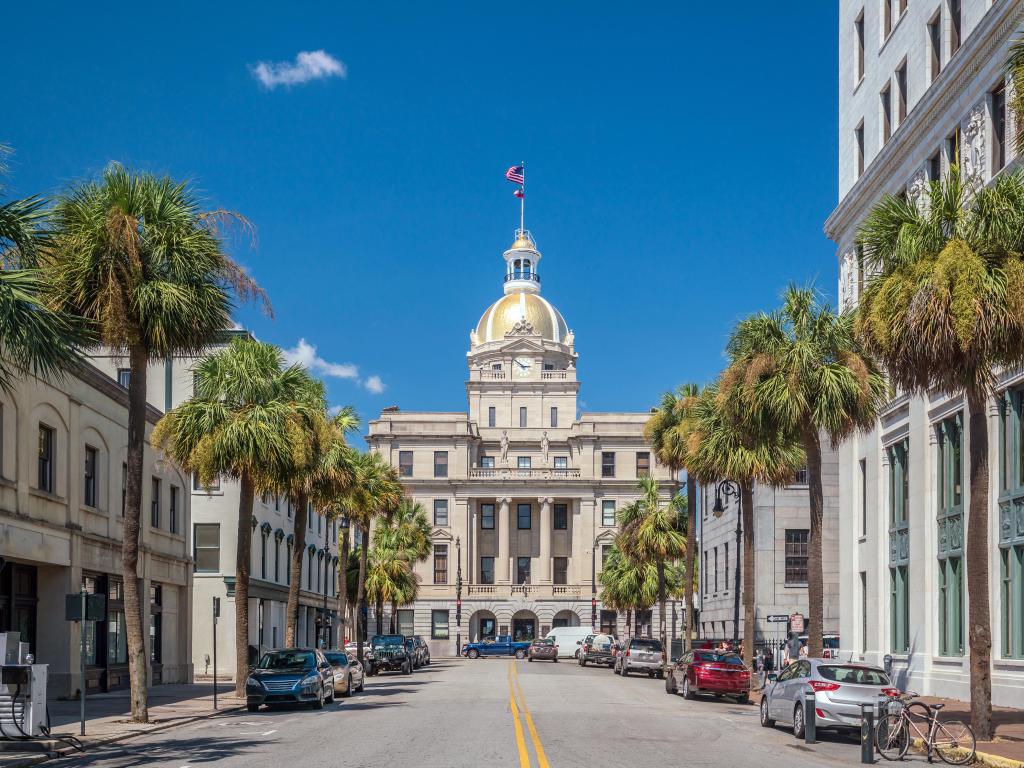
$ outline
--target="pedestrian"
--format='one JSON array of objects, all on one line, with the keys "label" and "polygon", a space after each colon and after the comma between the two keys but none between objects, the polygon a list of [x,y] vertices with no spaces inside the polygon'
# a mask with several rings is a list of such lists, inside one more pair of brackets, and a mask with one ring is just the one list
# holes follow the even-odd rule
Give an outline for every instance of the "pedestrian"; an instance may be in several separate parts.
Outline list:
[{"label": "pedestrian", "polygon": [[774,671],[774,660],[772,650],[766,647],[764,651],[762,662],[762,669],[766,674]]},{"label": "pedestrian", "polygon": [[808,658],[808,645],[805,643],[803,643],[800,648],[799,653],[799,658],[804,659]]},{"label": "pedestrian", "polygon": [[800,649],[802,645],[799,636],[795,631],[790,631],[785,648],[784,666],[797,660],[800,654]]}]

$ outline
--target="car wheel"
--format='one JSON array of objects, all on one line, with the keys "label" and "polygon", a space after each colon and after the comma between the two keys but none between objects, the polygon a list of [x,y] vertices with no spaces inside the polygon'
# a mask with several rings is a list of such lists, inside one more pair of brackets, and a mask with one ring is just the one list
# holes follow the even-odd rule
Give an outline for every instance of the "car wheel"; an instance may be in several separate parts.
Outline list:
[{"label": "car wheel", "polygon": [[348,675],[345,689],[342,695],[345,699],[351,696],[353,691],[353,683],[351,674]]},{"label": "car wheel", "polygon": [[258,711],[260,705],[256,704],[247,704],[247,711],[250,712],[254,712]]},{"label": "car wheel", "polygon": [[693,700],[695,696],[691,688],[690,683],[688,677],[685,677],[683,684],[683,695],[684,699],[689,700]]},{"label": "car wheel", "polygon": [[325,694],[323,685],[322,684],[320,690],[316,699],[313,703],[313,709],[323,709],[324,707]]},{"label": "car wheel", "polygon": [[553,662],[556,663],[558,662],[558,658],[557,655],[553,657]]},{"label": "car wheel", "polygon": [[336,699],[336,694],[334,686],[332,680],[332,684],[330,688],[328,702],[333,704]]},{"label": "car wheel", "polygon": [[581,657],[580,649],[577,649],[574,654],[574,657],[578,659]]},{"label": "car wheel", "polygon": [[587,660],[585,656],[582,655],[578,657],[579,663],[580,666],[585,667],[587,664]]},{"label": "car wheel", "polygon": [[805,727],[803,705],[799,704],[794,708],[793,721],[793,736],[798,739],[803,739],[805,735]]},{"label": "car wheel", "polygon": [[360,682],[357,688],[356,687],[356,692],[363,692],[365,684],[365,674],[364,676],[360,678]]},{"label": "car wheel", "polygon": [[760,722],[763,728],[773,728],[775,725],[775,720],[769,717],[769,703],[767,695],[762,695],[760,706]]},{"label": "car wheel", "polygon": [[520,649],[515,652],[515,658],[520,660],[524,658],[525,656],[525,652],[521,649]]},{"label": "car wheel", "polygon": [[671,695],[677,695],[677,687],[673,673],[669,671],[669,674],[665,676],[665,684],[666,692]]},{"label": "car wheel", "polygon": [[535,661],[532,655],[528,657],[528,661],[531,662]]},{"label": "car wheel", "polygon": [[659,669],[657,673],[658,680],[659,679],[664,679],[665,677],[665,673],[663,669]]},{"label": "car wheel", "polygon": [[626,677],[628,677],[630,673],[629,669],[627,664],[623,663],[621,667],[621,676]]},{"label": "car wheel", "polygon": [[467,654],[468,658],[473,659],[477,659],[480,655],[478,650],[474,649],[470,649]]},{"label": "car wheel", "polygon": [[737,697],[737,703],[742,705],[746,705],[750,703],[749,693],[745,693]]}]

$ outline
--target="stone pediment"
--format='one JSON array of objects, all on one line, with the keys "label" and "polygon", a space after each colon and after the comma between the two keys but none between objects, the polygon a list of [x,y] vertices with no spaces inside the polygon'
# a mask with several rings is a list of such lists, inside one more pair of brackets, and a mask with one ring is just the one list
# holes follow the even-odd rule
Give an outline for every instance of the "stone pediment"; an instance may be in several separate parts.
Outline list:
[{"label": "stone pediment", "polygon": [[503,352],[534,352],[541,353],[545,350],[541,336],[533,335],[535,336],[506,336],[506,341],[500,347]]},{"label": "stone pediment", "polygon": [[450,531],[444,528],[435,528],[431,534],[431,541],[435,541],[450,542],[454,541],[454,537],[451,535]]}]

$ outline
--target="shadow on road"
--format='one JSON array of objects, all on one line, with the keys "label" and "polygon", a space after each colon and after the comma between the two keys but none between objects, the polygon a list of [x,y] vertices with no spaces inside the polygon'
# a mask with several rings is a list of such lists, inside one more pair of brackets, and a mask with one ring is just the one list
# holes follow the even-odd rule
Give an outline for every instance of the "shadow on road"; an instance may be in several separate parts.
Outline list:
[{"label": "shadow on road", "polygon": [[212,739],[208,736],[168,740],[149,744],[115,744],[96,748],[84,754],[72,756],[57,761],[53,765],[74,766],[87,766],[99,763],[118,768],[130,768],[149,765],[161,760],[180,759],[183,764],[197,764],[214,762],[251,752],[259,751],[262,745],[247,739]]}]

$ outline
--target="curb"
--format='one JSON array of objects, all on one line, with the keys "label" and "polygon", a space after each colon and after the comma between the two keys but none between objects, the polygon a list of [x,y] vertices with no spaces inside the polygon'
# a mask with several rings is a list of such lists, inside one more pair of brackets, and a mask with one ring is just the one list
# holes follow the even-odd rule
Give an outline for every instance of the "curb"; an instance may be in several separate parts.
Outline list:
[{"label": "curb", "polygon": [[[987,768],[1024,768],[1024,762],[1011,758],[991,754],[980,751],[976,751],[973,765],[985,766]],[[914,738],[911,745],[912,749],[917,753],[921,754],[925,754],[924,741],[919,738]]]},{"label": "curb", "polygon": [[88,743],[82,751],[69,746],[49,752],[31,755],[22,759],[13,759],[9,762],[4,762],[0,757],[0,764],[5,768],[19,768],[36,765],[50,760],[88,752],[95,748],[171,729],[214,717],[222,714],[239,710],[245,708],[245,704],[223,707],[211,712],[156,726],[152,728],[104,737]]}]

